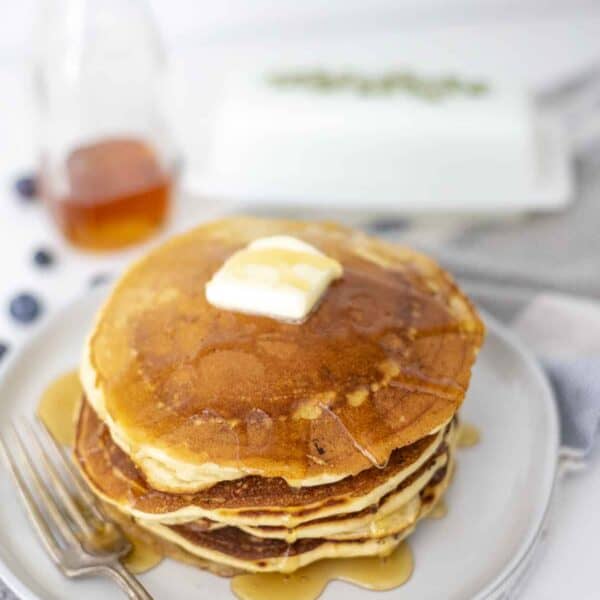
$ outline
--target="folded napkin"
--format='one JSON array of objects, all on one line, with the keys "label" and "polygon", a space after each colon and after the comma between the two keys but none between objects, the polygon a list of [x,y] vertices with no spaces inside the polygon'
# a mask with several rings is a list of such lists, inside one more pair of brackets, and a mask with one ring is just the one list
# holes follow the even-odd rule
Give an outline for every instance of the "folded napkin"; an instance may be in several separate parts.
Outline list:
[{"label": "folded napkin", "polygon": [[[600,304],[563,294],[540,294],[527,303],[509,323],[513,330],[538,357],[545,370],[554,389],[561,420],[563,445],[583,455],[589,452],[597,436],[600,423]],[[479,293],[471,291],[480,304],[493,314],[503,316],[502,305],[506,303],[480,289]]]}]

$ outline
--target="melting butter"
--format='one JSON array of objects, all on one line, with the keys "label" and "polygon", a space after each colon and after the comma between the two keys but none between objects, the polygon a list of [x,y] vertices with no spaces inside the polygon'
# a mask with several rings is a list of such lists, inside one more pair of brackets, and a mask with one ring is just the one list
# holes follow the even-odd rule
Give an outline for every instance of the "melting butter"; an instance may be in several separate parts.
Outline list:
[{"label": "melting butter", "polygon": [[232,274],[239,279],[243,279],[273,282],[294,287],[307,292],[311,290],[311,279],[310,268],[319,271],[325,271],[336,268],[337,263],[326,256],[306,251],[291,250],[283,248],[256,248],[244,251],[232,256],[228,266]]},{"label": "melting butter", "polygon": [[305,242],[289,236],[274,236],[258,239],[229,257],[206,285],[205,291],[208,302],[219,308],[293,321],[303,320],[309,314],[332,281],[342,276],[343,269],[339,263]]},{"label": "melting butter", "polygon": [[404,541],[388,557],[362,557],[322,560],[302,568],[292,574],[264,573],[239,575],[233,578],[231,587],[235,595],[241,600],[272,600],[281,598],[287,600],[313,600],[319,596],[331,580],[343,580],[371,590],[389,590],[404,584],[411,576],[413,569],[413,557],[409,547]]},{"label": "melting butter", "polygon": [[457,444],[460,447],[471,447],[479,443],[481,436],[480,432],[474,425],[464,422],[460,424],[458,431]]},{"label": "melting butter", "polygon": [[62,375],[52,382],[43,393],[39,402],[36,413],[54,438],[63,445],[73,445],[75,438],[75,425],[77,412],[83,391],[77,370],[73,370]]}]

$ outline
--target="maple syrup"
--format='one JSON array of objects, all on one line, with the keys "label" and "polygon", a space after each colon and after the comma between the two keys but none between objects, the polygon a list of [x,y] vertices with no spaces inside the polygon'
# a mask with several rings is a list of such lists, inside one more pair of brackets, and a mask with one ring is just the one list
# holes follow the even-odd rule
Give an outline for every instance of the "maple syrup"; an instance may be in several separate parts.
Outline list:
[{"label": "maple syrup", "polygon": [[36,413],[56,441],[64,445],[73,445],[75,438],[75,425],[77,413],[82,394],[82,388],[77,370],[73,370],[62,375],[49,384],[43,393],[39,402]]},{"label": "maple syrup", "polygon": [[234,276],[241,279],[248,279],[247,267],[270,267],[277,271],[280,284],[286,284],[303,291],[308,291],[312,288],[310,281],[298,274],[297,269],[298,265],[307,266],[323,272],[331,270],[339,276],[343,270],[338,262],[324,255],[305,251],[301,251],[275,247],[268,247],[264,248],[249,248],[234,255],[230,258],[228,267]]},{"label": "maple syrup", "polygon": [[448,512],[448,508],[445,501],[442,497],[435,505],[429,513],[428,517],[432,519],[440,519],[445,517]]},{"label": "maple syrup", "polygon": [[231,586],[234,593],[240,600],[271,600],[281,598],[288,600],[313,600],[319,596],[330,581],[335,579],[346,581],[371,590],[389,590],[404,584],[411,576],[413,569],[413,557],[409,547],[404,541],[388,557],[359,557],[321,560],[300,569],[290,574],[272,573],[263,573],[238,575],[233,578]]},{"label": "maple syrup", "polygon": [[103,250],[120,248],[148,237],[162,225],[167,215],[173,185],[172,176],[161,165],[155,152],[145,143],[135,139],[113,138],[78,147],[71,152],[65,161],[65,195],[53,190],[48,183],[49,179],[42,166],[42,192],[56,222],[66,238],[76,245],[83,248]]},{"label": "maple syrup", "polygon": [[143,540],[130,534],[126,534],[132,546],[132,550],[122,559],[124,565],[132,574],[140,574],[148,571],[155,567],[163,560],[164,556],[159,552],[150,544]]},{"label": "maple syrup", "polygon": [[474,425],[467,423],[461,423],[459,427],[458,434],[457,443],[458,447],[471,447],[479,443],[481,436],[480,432]]}]

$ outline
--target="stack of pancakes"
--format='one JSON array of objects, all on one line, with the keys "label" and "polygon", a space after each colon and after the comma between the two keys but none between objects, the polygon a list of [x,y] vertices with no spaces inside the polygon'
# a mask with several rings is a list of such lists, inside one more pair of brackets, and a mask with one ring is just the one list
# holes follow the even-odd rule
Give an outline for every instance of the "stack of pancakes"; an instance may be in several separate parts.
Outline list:
[{"label": "stack of pancakes", "polygon": [[[86,481],[121,523],[138,528],[179,558],[190,559],[218,573],[273,571],[289,572],[321,558],[389,554],[444,494],[454,465],[458,411],[468,386],[472,367],[485,330],[473,307],[446,272],[429,259],[409,249],[388,245],[351,230],[330,224],[235,218],[206,225],[171,240],[134,265],[120,280],[99,314],[86,345],[80,373],[85,393],[78,421],[75,455]],[[258,237],[284,234],[303,239],[343,265],[343,277],[332,284],[310,316],[301,324],[221,310],[206,302],[204,285],[231,254]]]}]

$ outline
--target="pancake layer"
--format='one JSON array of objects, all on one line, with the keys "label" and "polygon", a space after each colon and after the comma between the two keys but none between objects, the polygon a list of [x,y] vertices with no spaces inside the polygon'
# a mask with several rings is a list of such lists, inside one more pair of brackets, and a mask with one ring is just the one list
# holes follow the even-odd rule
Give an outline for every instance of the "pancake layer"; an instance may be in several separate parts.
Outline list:
[{"label": "pancake layer", "polygon": [[304,488],[293,488],[280,478],[264,478],[249,476],[241,480],[225,481],[194,494],[173,494],[157,491],[152,488],[130,458],[114,442],[106,425],[100,420],[87,402],[82,402],[77,431],[75,453],[85,477],[97,494],[123,511],[136,517],[165,524],[174,524],[205,519],[230,525],[255,527],[268,526],[285,531],[316,520],[365,510],[389,496],[397,496],[407,485],[426,478],[433,460],[447,448],[451,426],[410,446],[396,450],[385,467],[368,469],[353,477],[329,484]]},{"label": "pancake layer", "polygon": [[399,528],[395,533],[381,537],[366,537],[350,540],[333,540],[325,538],[311,538],[299,540],[291,544],[280,540],[258,538],[249,535],[234,527],[228,527],[212,532],[207,532],[194,528],[193,524],[168,526],[138,522],[140,526],[146,529],[162,540],[166,540],[182,548],[190,554],[213,562],[250,572],[292,572],[317,560],[332,558],[352,557],[376,555],[384,556],[392,552],[400,542],[413,532],[417,521],[425,517],[445,492],[451,476],[451,469],[439,470],[439,480],[424,488],[419,512],[411,523]]}]

